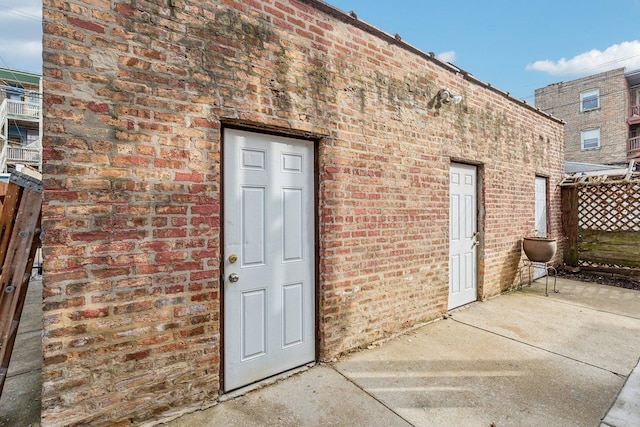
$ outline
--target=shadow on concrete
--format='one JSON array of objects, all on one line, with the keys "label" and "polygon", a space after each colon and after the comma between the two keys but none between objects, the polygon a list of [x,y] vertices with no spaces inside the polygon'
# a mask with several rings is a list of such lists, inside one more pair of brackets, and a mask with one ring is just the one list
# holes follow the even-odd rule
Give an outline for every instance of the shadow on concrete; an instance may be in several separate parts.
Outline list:
[{"label": "shadow on concrete", "polygon": [[[637,362],[640,349],[640,292],[607,288],[599,285],[558,280],[559,293],[544,297],[544,282],[536,282],[530,287],[455,310],[448,319],[435,322],[367,350],[351,353],[330,366],[319,365],[290,378],[248,391],[243,395],[227,397],[215,407],[183,416],[168,423],[172,427],[232,425],[238,426],[395,425],[433,426],[543,426],[598,426],[608,412]],[[627,425],[640,425],[640,418],[625,413]]]}]

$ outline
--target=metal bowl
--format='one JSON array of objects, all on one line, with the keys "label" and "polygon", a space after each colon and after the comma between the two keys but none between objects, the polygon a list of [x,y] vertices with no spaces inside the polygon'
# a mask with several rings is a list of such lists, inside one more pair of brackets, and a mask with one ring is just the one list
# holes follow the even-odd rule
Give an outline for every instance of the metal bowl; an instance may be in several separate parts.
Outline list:
[{"label": "metal bowl", "polygon": [[523,240],[523,249],[528,259],[534,262],[549,262],[554,256],[557,250],[557,243],[556,239],[540,237],[525,237]]}]

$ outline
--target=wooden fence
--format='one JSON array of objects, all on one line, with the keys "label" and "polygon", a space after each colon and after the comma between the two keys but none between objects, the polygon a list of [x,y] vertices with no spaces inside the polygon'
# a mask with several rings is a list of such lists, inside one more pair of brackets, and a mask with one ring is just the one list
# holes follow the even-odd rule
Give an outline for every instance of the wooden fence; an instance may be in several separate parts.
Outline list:
[{"label": "wooden fence", "polygon": [[566,265],[586,269],[640,277],[640,173],[629,173],[625,175],[613,176],[596,176],[566,179],[560,184],[562,188],[563,231],[567,239],[565,244],[564,261]]},{"label": "wooden fence", "polygon": [[[40,234],[42,195],[43,190],[41,177],[29,175],[16,172],[11,174],[10,179],[0,210],[0,396],[3,389],[15,340],[38,245]],[[32,172],[36,176],[40,174]]]}]

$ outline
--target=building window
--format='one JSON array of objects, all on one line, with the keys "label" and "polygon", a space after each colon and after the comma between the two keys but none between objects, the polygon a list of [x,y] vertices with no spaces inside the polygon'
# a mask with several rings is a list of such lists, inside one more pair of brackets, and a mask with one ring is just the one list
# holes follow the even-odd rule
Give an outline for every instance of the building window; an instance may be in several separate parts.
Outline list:
[{"label": "building window", "polygon": [[581,131],[581,146],[582,150],[596,149],[600,148],[600,129],[591,129],[593,130]]},{"label": "building window", "polygon": [[27,145],[31,145],[36,144],[39,140],[39,131],[34,129],[28,129],[26,132],[26,137],[23,141],[23,143]]},{"label": "building window", "polygon": [[17,86],[18,85],[11,84],[5,88],[6,96],[9,99],[21,101],[25,100],[24,99],[24,89]]},{"label": "building window", "polygon": [[589,91],[580,93],[581,111],[587,111],[597,109],[600,107],[599,102],[599,89]]}]

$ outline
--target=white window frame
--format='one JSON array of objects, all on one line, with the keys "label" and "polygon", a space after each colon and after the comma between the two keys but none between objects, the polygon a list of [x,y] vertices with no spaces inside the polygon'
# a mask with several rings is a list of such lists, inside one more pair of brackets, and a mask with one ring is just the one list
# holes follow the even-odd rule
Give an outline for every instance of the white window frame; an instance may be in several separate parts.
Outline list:
[{"label": "white window frame", "polygon": [[[587,91],[580,93],[580,111],[582,112],[595,110],[600,108],[600,92],[598,88],[593,90]],[[585,101],[591,101],[595,96],[596,105],[593,107],[585,108]]]},{"label": "white window frame", "polygon": [[[581,131],[581,150],[595,150],[600,148],[601,144],[600,145],[601,140],[600,135],[600,128],[592,129]],[[596,144],[592,146],[591,145],[594,140],[596,141]],[[589,142],[587,146],[585,146],[585,142]]]}]

